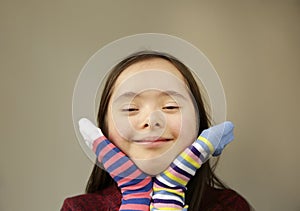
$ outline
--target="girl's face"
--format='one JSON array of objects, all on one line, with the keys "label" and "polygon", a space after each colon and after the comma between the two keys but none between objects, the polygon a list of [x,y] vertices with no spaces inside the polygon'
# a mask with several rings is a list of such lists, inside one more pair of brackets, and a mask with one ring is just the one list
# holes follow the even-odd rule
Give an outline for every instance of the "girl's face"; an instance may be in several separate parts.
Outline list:
[{"label": "girl's face", "polygon": [[156,174],[162,171],[174,160],[176,156],[188,146],[196,139],[198,126],[196,118],[197,114],[191,95],[180,72],[171,63],[166,60],[157,58],[147,60],[138,62],[130,66],[123,71],[118,78],[115,84],[110,101],[106,121],[108,128],[108,136],[110,140],[134,161],[141,169],[150,174]]}]

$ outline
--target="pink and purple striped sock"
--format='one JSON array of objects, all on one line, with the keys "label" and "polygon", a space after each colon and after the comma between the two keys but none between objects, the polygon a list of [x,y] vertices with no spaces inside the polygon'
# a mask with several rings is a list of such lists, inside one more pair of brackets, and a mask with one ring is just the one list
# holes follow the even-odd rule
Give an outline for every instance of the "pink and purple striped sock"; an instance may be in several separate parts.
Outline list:
[{"label": "pink and purple striped sock", "polygon": [[105,169],[112,177],[117,183],[122,193],[122,200],[120,210],[123,211],[132,211],[136,210],[143,211],[148,211],[150,204],[152,188],[152,178],[141,171],[137,167],[127,156],[108,140],[105,136],[101,136],[101,137],[95,140],[93,144],[93,151],[96,153],[98,161],[103,164],[103,166]]}]

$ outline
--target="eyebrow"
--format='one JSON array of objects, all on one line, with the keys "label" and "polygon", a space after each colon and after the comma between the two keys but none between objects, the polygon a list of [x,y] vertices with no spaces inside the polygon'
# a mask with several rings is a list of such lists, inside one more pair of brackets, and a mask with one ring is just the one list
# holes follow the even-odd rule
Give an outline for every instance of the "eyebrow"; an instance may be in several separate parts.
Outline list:
[{"label": "eyebrow", "polygon": [[124,98],[132,98],[136,96],[137,95],[139,95],[137,93],[133,92],[126,92],[122,94],[115,98],[114,101],[118,101]]},{"label": "eyebrow", "polygon": [[[159,96],[164,95],[171,95],[169,96],[179,97],[185,100],[187,100],[187,98],[183,95],[176,91],[172,90],[167,90],[165,91],[161,91],[163,92],[159,94]],[[116,97],[114,101],[118,101],[124,98],[133,98],[140,95],[139,94],[139,93],[128,91],[130,92],[126,92],[120,95],[117,98]]]},{"label": "eyebrow", "polygon": [[163,95],[167,95],[179,97],[186,100],[187,98],[183,95],[176,91],[170,90],[166,90],[168,91],[164,91],[160,94]]}]

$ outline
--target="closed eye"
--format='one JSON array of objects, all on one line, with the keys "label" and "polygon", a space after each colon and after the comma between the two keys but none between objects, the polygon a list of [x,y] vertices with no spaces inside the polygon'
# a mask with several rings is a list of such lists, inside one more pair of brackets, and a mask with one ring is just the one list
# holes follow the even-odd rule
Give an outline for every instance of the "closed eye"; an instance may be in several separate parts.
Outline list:
[{"label": "closed eye", "polygon": [[179,106],[166,106],[162,108],[165,109],[170,110],[179,109]]},{"label": "closed eye", "polygon": [[140,109],[134,108],[123,108],[122,111],[127,112],[132,112],[137,111]]},{"label": "closed eye", "polygon": [[131,113],[139,111],[139,107],[137,105],[133,104],[126,104],[122,106],[121,109],[122,112],[126,112]]}]

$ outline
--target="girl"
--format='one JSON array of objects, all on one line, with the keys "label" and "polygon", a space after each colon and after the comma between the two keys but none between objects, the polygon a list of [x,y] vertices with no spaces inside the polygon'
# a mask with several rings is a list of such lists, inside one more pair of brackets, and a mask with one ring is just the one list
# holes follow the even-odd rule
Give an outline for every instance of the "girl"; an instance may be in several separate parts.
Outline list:
[{"label": "girl", "polygon": [[[102,130],[103,134],[120,149],[133,160],[145,159],[162,155],[175,149],[189,146],[192,143],[185,143],[176,131],[180,131],[185,132],[184,138],[190,140],[198,134],[202,134],[210,125],[209,119],[205,110],[201,95],[197,84],[188,68],[175,58],[169,55],[162,53],[150,51],[143,51],[134,54],[125,59],[115,66],[108,77],[101,99],[98,115],[98,125]],[[204,162],[201,166],[189,180],[186,185],[185,200],[189,210],[250,210],[249,205],[239,194],[225,186],[214,174],[214,169],[209,162]],[[101,164],[97,160],[87,185],[86,190],[87,194],[66,199],[62,208],[63,211],[68,210],[118,210],[120,206],[123,197],[114,178],[106,171],[99,167]],[[125,93],[126,107],[120,110],[128,113],[126,117],[122,119],[122,115],[117,112],[114,108],[119,106],[118,101],[120,96],[125,94],[119,91],[129,89],[133,83],[121,83],[125,80],[129,80],[132,75],[147,69],[162,69],[179,78],[188,88],[189,93],[181,93],[179,88],[175,98],[169,91],[167,95],[162,96],[158,93],[162,90],[166,91],[163,82],[159,90],[142,91],[147,89],[141,89],[133,95],[128,97],[128,92]],[[118,122],[124,122],[133,126],[138,134],[143,134],[143,130],[148,131],[152,128],[162,128],[163,130],[159,132],[165,138],[154,143],[148,135],[148,140],[126,141],[130,135],[126,127],[122,127]],[[161,107],[166,116],[161,116],[161,113],[153,113],[152,116],[147,118],[148,114],[143,102],[148,100],[148,105],[153,106],[150,102],[156,102],[161,103]],[[180,101],[177,95],[192,96],[187,101]],[[186,111],[180,108],[180,102],[186,103],[184,108],[189,107]],[[180,119],[178,115],[178,109],[183,117],[188,117]],[[142,114],[146,117],[134,118]],[[159,80],[160,76],[164,77],[164,75],[159,75],[155,79]],[[157,80],[152,80],[151,83],[157,83]],[[152,168],[143,171],[152,171]],[[162,165],[163,170],[167,165]],[[157,184],[154,177],[154,185]],[[171,156],[173,161],[176,158]],[[148,180],[150,185],[152,181]]]}]

